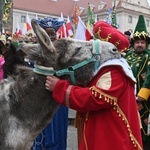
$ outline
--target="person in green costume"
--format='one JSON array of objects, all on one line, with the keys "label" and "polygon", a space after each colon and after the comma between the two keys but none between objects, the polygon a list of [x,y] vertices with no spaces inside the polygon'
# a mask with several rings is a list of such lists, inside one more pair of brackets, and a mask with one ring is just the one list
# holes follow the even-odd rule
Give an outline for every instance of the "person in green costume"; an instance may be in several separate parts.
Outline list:
[{"label": "person in green costume", "polygon": [[127,61],[131,67],[132,70],[137,82],[136,86],[136,90],[137,104],[141,120],[141,128],[143,144],[144,150],[150,150],[150,136],[148,132],[148,117],[150,113],[150,50],[148,49],[148,45],[150,41],[149,35],[146,28],[144,16],[142,15],[140,15],[133,35],[131,39],[131,47],[126,54],[125,57]]}]

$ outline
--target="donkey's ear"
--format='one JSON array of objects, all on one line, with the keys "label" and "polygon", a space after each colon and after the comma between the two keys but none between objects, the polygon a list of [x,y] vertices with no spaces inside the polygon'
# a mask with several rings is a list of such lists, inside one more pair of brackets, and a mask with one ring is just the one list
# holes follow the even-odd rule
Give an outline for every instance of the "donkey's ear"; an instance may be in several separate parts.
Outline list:
[{"label": "donkey's ear", "polygon": [[8,52],[6,45],[4,45],[4,44],[0,39],[0,54],[4,54],[2,55],[6,56]]},{"label": "donkey's ear", "polygon": [[42,51],[44,52],[42,53],[48,53],[44,51],[47,50],[48,50],[53,53],[55,51],[55,47],[54,47],[52,42],[50,38],[44,29],[39,25],[35,19],[32,19],[31,22],[32,27],[35,33],[39,43],[40,43],[41,47],[43,47]]},{"label": "donkey's ear", "polygon": [[42,48],[38,45],[40,44],[32,44],[26,43],[23,43],[19,44],[19,45],[17,49],[17,50],[21,50],[27,55],[25,57],[32,61],[38,60],[41,56],[42,58],[42,53],[40,48]]},{"label": "donkey's ear", "polygon": [[9,55],[16,55],[16,53],[17,49],[13,43],[10,43],[8,47]]},{"label": "donkey's ear", "polygon": [[6,48],[5,47],[5,46],[1,40],[0,41],[0,49]]}]

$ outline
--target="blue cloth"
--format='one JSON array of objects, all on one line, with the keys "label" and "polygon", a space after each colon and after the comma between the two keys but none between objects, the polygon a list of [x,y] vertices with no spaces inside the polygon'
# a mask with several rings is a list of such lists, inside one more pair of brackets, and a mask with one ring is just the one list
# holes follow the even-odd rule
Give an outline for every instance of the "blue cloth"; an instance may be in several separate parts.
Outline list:
[{"label": "blue cloth", "polygon": [[67,144],[67,137],[68,119],[68,108],[64,106],[60,106],[53,118],[50,124],[44,129],[43,130],[34,141],[33,146],[32,144],[31,150],[66,150]]}]

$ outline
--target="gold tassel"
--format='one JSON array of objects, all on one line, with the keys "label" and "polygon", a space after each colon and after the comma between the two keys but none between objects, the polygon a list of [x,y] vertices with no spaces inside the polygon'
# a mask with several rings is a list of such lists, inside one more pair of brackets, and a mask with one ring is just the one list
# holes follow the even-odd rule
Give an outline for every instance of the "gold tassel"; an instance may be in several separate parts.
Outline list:
[{"label": "gold tassel", "polygon": [[76,128],[78,128],[78,125],[81,118],[78,112],[76,112],[76,116],[74,122],[75,129]]}]

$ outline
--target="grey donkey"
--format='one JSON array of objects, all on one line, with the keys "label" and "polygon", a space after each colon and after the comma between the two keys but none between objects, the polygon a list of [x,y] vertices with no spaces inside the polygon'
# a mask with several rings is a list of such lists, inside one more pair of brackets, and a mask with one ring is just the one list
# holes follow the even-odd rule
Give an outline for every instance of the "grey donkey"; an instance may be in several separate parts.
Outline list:
[{"label": "grey donkey", "polygon": [[35,65],[34,69],[22,66],[17,66],[17,71],[18,75],[14,78],[10,77],[1,81],[0,86],[0,150],[30,150],[32,144],[34,140],[37,136],[47,125],[53,117],[59,106],[51,97],[51,93],[45,89],[46,75],[53,74],[63,79],[66,79],[74,84],[85,86],[89,82],[100,65],[107,61],[111,59],[119,58],[122,57],[114,45],[110,43],[97,40],[95,45],[94,40],[88,41],[82,41],[71,39],[59,39],[52,43],[50,39],[44,30],[37,24],[36,20],[32,20],[31,23],[34,31],[38,39],[38,44],[20,44],[19,47],[21,49],[26,53],[26,56],[29,60],[34,61]]}]

